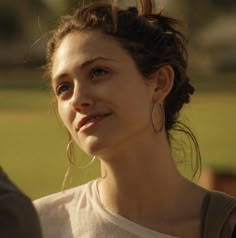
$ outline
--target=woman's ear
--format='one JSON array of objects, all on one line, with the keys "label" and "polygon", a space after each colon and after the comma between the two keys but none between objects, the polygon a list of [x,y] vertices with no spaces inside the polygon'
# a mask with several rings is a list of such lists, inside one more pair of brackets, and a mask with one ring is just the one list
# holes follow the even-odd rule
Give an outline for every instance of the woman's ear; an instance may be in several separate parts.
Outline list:
[{"label": "woman's ear", "polygon": [[171,90],[173,86],[174,82],[174,72],[173,68],[169,65],[164,65],[155,72],[152,76],[153,85],[152,83],[153,88],[153,92],[152,98],[153,102],[156,102],[163,103],[163,102]]}]

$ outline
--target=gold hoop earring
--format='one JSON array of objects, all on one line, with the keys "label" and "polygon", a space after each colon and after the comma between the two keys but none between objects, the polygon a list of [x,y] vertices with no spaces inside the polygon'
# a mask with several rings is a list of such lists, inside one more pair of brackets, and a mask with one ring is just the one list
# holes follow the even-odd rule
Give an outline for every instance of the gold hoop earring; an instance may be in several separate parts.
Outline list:
[{"label": "gold hoop earring", "polygon": [[93,156],[91,160],[85,165],[84,166],[80,166],[78,167],[79,169],[83,169],[87,168],[92,165],[96,158],[96,156]]},{"label": "gold hoop earring", "polygon": [[[160,133],[163,129],[165,125],[165,114],[163,106],[159,103],[158,102],[159,109],[159,113],[160,111],[161,117],[159,114],[160,119],[161,118],[158,122],[158,123],[156,123],[155,119],[156,118],[155,113],[156,103],[153,103],[152,110],[152,114],[151,112],[152,116],[151,115],[152,126],[153,128],[156,133]],[[158,124],[158,126],[156,125],[157,124]]]},{"label": "gold hoop earring", "polygon": [[71,138],[70,140],[71,137],[69,133],[69,139],[70,139],[68,143],[66,149],[66,154],[69,161],[69,164],[66,172],[64,176],[61,188],[61,191],[64,191],[65,189],[65,187],[69,177],[72,165],[76,164],[74,163],[73,152],[73,141]]},{"label": "gold hoop earring", "polygon": [[65,174],[63,180],[61,187],[61,191],[64,191],[65,189],[65,187],[69,177],[71,168],[71,164],[70,163]]},{"label": "gold hoop earring", "polygon": [[[66,183],[68,180],[70,173],[72,165],[76,165],[74,161],[73,152],[73,141],[71,138],[67,145],[66,151],[67,157],[69,161],[69,164],[66,172],[64,176],[62,184],[61,191],[64,191],[66,184]],[[90,166],[95,161],[96,157],[97,156],[93,156],[93,157],[87,164],[83,166],[79,166],[78,168],[80,169],[84,169]]]},{"label": "gold hoop earring", "polygon": [[[70,163],[70,165],[76,165],[75,160],[74,162],[73,147],[73,141],[72,139],[68,142],[66,150],[67,157]],[[77,166],[78,168],[83,169],[88,167],[95,161],[96,157],[97,156],[93,156],[93,158],[86,164],[82,166]]]},{"label": "gold hoop earring", "polygon": [[66,154],[68,159],[70,163],[70,165],[74,165],[75,164],[74,160],[73,151],[73,140],[71,139],[68,143],[66,149]]}]

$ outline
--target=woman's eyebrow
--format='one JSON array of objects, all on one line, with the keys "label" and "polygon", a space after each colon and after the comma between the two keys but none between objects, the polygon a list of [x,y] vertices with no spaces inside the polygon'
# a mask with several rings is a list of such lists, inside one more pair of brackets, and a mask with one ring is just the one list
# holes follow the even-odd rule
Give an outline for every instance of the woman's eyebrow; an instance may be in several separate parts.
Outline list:
[{"label": "woman's eyebrow", "polygon": [[90,65],[99,60],[111,61],[116,62],[116,60],[109,58],[100,57],[96,57],[88,60],[86,60],[81,64],[80,64],[79,68],[81,68],[81,69],[86,67]]},{"label": "woman's eyebrow", "polygon": [[[90,59],[86,60],[82,63],[78,65],[78,68],[82,69],[81,70],[85,68],[99,60],[108,61],[117,62],[117,60],[109,58],[101,57],[97,57]],[[53,80],[51,81],[55,82],[59,81],[67,76],[67,73],[60,73],[51,79]]]}]

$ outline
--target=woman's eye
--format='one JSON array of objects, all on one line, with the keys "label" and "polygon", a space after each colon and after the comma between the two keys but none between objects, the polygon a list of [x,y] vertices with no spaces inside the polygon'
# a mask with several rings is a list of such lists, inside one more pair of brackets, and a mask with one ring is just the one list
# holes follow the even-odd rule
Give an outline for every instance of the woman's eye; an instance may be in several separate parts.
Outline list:
[{"label": "woman's eye", "polygon": [[71,87],[69,84],[60,84],[56,89],[56,93],[58,96],[68,91]]},{"label": "woman's eye", "polygon": [[104,69],[100,68],[96,68],[97,69],[93,69],[91,72],[91,79],[94,80],[92,79],[96,80],[96,79],[105,75],[109,72],[108,71]]}]

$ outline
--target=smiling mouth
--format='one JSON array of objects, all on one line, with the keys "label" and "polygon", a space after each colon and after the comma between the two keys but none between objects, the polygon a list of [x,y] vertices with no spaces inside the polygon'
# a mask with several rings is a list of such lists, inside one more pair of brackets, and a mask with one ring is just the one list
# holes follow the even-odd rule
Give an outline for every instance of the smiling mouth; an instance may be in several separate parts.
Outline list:
[{"label": "smiling mouth", "polygon": [[107,114],[101,115],[96,115],[90,118],[85,119],[85,121],[81,123],[82,124],[78,126],[76,130],[79,131],[83,131],[87,129],[92,127],[97,124],[101,121],[107,117],[111,115],[111,113]]}]

